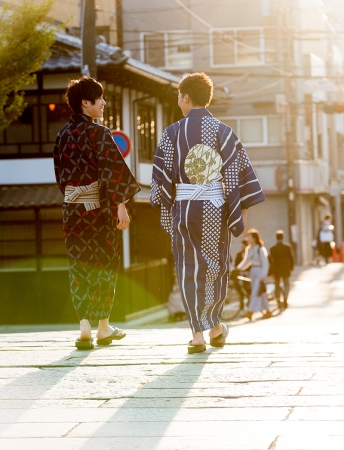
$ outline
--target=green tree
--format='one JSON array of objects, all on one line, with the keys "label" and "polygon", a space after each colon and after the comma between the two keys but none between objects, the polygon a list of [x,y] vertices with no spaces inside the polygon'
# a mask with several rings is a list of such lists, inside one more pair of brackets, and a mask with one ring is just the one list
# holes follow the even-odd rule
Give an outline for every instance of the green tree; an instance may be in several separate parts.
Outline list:
[{"label": "green tree", "polygon": [[48,50],[54,41],[55,30],[48,15],[55,0],[43,0],[41,4],[36,4],[31,0],[23,0],[21,5],[15,6],[4,4],[0,7],[0,131],[21,115],[26,106],[24,99],[24,93],[21,89],[33,82],[35,78],[33,74],[49,56]]}]

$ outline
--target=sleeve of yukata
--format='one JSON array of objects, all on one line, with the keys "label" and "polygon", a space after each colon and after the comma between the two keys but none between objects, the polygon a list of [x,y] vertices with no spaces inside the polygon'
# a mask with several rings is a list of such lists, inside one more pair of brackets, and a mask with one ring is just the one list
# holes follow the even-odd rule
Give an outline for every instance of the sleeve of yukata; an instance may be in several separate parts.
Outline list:
[{"label": "sleeve of yukata", "polygon": [[241,234],[244,228],[242,217],[242,209],[246,209],[265,200],[265,198],[258,180],[245,150],[243,146],[231,128],[221,123],[219,130],[220,150],[223,162],[222,172],[226,198],[229,208],[229,227],[233,235],[237,237]]},{"label": "sleeve of yukata", "polygon": [[153,161],[153,166],[151,187],[150,200],[151,206],[155,208],[161,208],[162,196],[162,184],[164,164],[164,156],[163,143],[162,138],[158,145]]},{"label": "sleeve of yukata", "polygon": [[174,124],[165,130],[161,138],[156,151],[153,162],[152,182],[151,187],[150,202],[153,207],[161,209],[161,225],[163,229],[168,235],[172,236],[172,226],[171,207],[173,203],[173,193],[172,170],[174,148],[172,142],[176,133]]},{"label": "sleeve of yukata", "polygon": [[56,181],[60,190],[64,196],[64,190],[61,186],[60,181],[60,147],[62,138],[60,133],[58,133],[54,146],[53,153],[54,169]]},{"label": "sleeve of yukata", "polygon": [[117,221],[117,206],[121,203],[125,203],[141,190],[138,184],[130,170],[126,164],[117,146],[113,140],[110,130],[108,128],[98,126],[95,137],[96,141],[95,144],[97,152],[98,162],[98,179],[100,206],[102,213],[110,217]]}]

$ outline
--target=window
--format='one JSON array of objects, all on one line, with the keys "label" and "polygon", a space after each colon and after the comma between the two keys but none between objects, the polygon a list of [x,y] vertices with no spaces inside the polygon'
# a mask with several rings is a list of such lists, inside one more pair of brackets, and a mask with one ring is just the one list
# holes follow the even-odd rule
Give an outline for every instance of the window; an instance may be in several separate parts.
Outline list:
[{"label": "window", "polygon": [[156,148],[156,107],[152,105],[143,102],[139,102],[137,106],[137,137],[139,157],[139,161],[142,162],[151,163],[153,160]]},{"label": "window", "polygon": [[155,33],[142,33],[142,50],[141,59],[146,63],[156,67],[160,67],[172,69],[188,68],[192,68],[192,41],[190,32],[159,32]]},{"label": "window", "polygon": [[101,118],[101,123],[105,126],[112,130],[122,130],[122,119],[121,115],[122,105],[122,100],[119,94],[113,95],[115,94],[106,94],[105,98],[106,104],[104,111],[104,115],[102,120]]},{"label": "window", "polygon": [[21,116],[0,133],[0,155],[22,155],[23,157],[34,156],[39,156],[43,153],[51,155],[56,136],[64,124],[68,122],[71,114],[71,111],[65,102],[63,94],[50,94],[52,95],[30,96],[24,97],[28,105]]},{"label": "window", "polygon": [[[28,104],[21,117],[11,123],[9,127],[0,133],[0,156],[4,155],[13,155],[25,157],[32,156],[40,156],[51,155],[53,151],[53,147],[58,133],[61,129],[69,120],[72,113],[69,107],[65,102],[63,94],[47,94],[38,96],[26,96],[25,100]],[[112,88],[106,96],[106,106],[104,110],[104,117],[102,123],[111,130],[115,129],[119,130],[122,126],[121,113],[122,105],[122,101],[120,93],[116,92]]]},{"label": "window", "polygon": [[235,65],[260,65],[277,61],[277,46],[276,31],[271,29],[254,28],[246,29],[228,29],[223,28],[219,29],[214,29],[210,31],[210,37],[211,65],[214,67],[225,67]]},{"label": "window", "polygon": [[282,141],[281,130],[281,121],[280,116],[245,116],[241,117],[227,117],[221,118],[222,121],[231,127],[242,142],[246,147],[261,146],[269,146],[280,145]]}]

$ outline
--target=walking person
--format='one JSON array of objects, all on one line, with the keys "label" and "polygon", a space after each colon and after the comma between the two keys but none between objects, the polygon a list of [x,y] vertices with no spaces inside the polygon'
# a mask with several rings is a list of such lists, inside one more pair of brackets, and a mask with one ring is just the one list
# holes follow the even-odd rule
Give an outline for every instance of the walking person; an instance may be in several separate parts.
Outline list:
[{"label": "walking person", "polygon": [[318,252],[323,258],[326,264],[329,263],[332,257],[332,245],[334,245],[334,232],[333,234],[334,227],[332,224],[332,214],[327,214],[324,219],[320,226],[318,234]]},{"label": "walking person", "polygon": [[271,317],[271,313],[269,310],[267,295],[264,289],[265,284],[265,280],[268,274],[269,267],[268,254],[258,230],[254,229],[250,229],[247,233],[247,237],[249,245],[246,248],[243,261],[238,266],[238,270],[246,270],[250,267],[251,289],[250,301],[247,312],[242,316],[252,320],[253,312],[261,311],[265,320]]},{"label": "walking person", "polygon": [[[245,237],[241,242],[241,247],[240,251],[236,254],[234,264],[234,268],[231,274],[231,278],[233,281],[233,288],[238,292],[240,299],[240,311],[241,317],[244,313],[245,307],[245,297],[247,298],[250,292],[250,281],[239,281],[238,276],[240,273],[237,268],[238,266],[244,258],[245,252],[246,247],[248,246],[248,241]],[[249,277],[249,273],[250,272],[246,271],[242,273],[245,277]]]},{"label": "walking person", "polygon": [[214,118],[206,108],[212,99],[213,85],[209,77],[203,73],[193,73],[184,77],[179,84],[178,104],[185,118],[168,127],[164,132],[154,157],[151,196],[151,206],[161,208],[161,226],[171,236],[177,276],[186,312],[193,336],[188,346],[188,353],[198,353],[206,350],[203,332],[209,329],[210,345],[223,348],[228,332],[227,326],[220,323],[227,287],[231,233],[235,236],[243,235],[247,226],[247,208],[266,200],[243,146],[231,128]]},{"label": "walking person", "polygon": [[109,345],[112,341],[124,338],[126,333],[109,325],[109,318],[113,303],[115,288],[119,266],[119,251],[120,231],[128,228],[130,222],[125,203],[141,189],[124,161],[118,148],[114,142],[109,129],[93,121],[102,117],[105,104],[102,85],[91,77],[83,77],[79,80],[73,80],[69,83],[66,93],[66,100],[73,113],[69,122],[58,132],[54,148],[54,166],[57,184],[65,197],[62,208],[63,228],[69,261],[69,278],[72,301],[80,322],[80,336],[74,344],[79,349],[88,349],[93,348],[90,319],[98,320],[97,345]]},{"label": "walking person", "polygon": [[[276,239],[277,243],[270,249],[270,254],[273,261],[273,271],[275,282],[275,293],[279,308],[283,307],[285,310],[288,306],[288,298],[290,287],[289,279],[294,267],[294,256],[292,248],[289,243],[284,242],[284,234],[283,230],[276,230]],[[281,281],[283,281],[283,289],[280,288]],[[283,295],[283,303],[281,303],[281,292]]]}]

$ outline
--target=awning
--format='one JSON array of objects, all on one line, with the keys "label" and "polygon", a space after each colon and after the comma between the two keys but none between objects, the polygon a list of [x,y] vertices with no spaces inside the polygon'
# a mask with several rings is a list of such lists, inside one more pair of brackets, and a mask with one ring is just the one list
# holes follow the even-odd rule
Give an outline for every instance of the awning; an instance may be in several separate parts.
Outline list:
[{"label": "awning", "polygon": [[0,209],[23,208],[49,206],[61,206],[63,201],[63,196],[57,185],[29,185],[25,186],[4,186],[0,187]]}]

